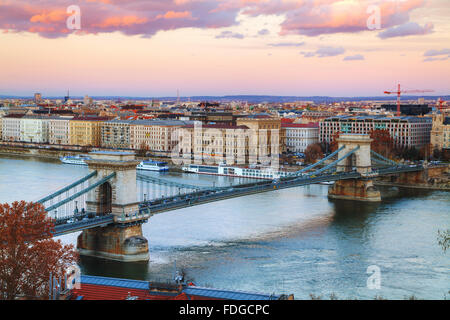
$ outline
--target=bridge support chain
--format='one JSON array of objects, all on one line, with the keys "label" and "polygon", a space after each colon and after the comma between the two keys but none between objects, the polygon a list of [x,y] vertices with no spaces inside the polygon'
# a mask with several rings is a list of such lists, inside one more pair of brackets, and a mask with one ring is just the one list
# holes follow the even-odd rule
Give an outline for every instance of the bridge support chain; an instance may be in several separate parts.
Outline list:
[{"label": "bridge support chain", "polygon": [[341,180],[337,181],[329,188],[328,193],[328,197],[332,199],[354,200],[358,201],[377,202],[381,201],[381,195],[379,190],[373,185],[373,180],[359,179],[350,179],[346,180]]},{"label": "bridge support chain", "polygon": [[149,261],[149,255],[148,240],[143,236],[142,229],[142,223],[136,223],[126,225],[116,224],[85,230],[78,236],[77,243],[77,248],[80,255],[97,257],[112,260],[127,262]]}]

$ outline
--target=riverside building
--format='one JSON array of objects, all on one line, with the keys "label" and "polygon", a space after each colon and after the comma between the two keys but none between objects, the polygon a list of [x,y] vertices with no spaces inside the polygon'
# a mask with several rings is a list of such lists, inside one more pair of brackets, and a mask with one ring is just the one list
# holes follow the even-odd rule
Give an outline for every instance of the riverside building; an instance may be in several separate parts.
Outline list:
[{"label": "riverside building", "polygon": [[398,146],[403,147],[414,147],[419,148],[430,143],[430,135],[432,127],[432,119],[429,117],[395,117],[373,116],[334,116],[326,119],[319,123],[320,131],[320,142],[332,143],[333,136],[336,132],[347,133],[370,134],[371,131],[379,129],[388,131]]}]

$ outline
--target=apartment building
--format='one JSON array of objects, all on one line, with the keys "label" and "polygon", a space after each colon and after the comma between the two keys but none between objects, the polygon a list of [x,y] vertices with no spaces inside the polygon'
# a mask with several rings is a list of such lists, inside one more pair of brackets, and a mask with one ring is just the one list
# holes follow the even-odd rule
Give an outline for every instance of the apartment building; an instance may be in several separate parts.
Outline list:
[{"label": "apartment building", "polygon": [[320,131],[320,142],[324,142],[331,143],[334,133],[338,132],[347,133],[369,134],[373,130],[380,129],[389,131],[396,144],[401,147],[414,147],[419,148],[430,143],[430,135],[432,127],[432,119],[428,117],[394,117],[372,116],[337,116],[328,118],[319,123]]},{"label": "apartment building", "polygon": [[48,121],[49,141],[50,144],[66,145],[70,145],[70,121],[74,117],[49,117]]},{"label": "apartment building", "polygon": [[107,117],[86,116],[82,116],[70,120],[69,127],[69,145],[90,146],[101,146],[101,124],[106,121],[111,119]]},{"label": "apartment building", "polygon": [[282,123],[282,129],[285,133],[281,136],[284,137],[283,144],[285,145],[288,152],[303,153],[310,144],[319,143],[319,123],[311,123],[307,124],[299,123]]},{"label": "apartment building", "polygon": [[8,114],[2,118],[2,140],[5,141],[20,141],[21,139],[21,118],[25,115],[23,114]]},{"label": "apartment building", "polygon": [[131,131],[130,127],[135,122],[132,120],[112,120],[101,123],[101,146],[108,148],[125,148],[127,149],[131,147],[130,131]]},{"label": "apartment building", "polygon": [[133,149],[139,149],[144,146],[151,151],[171,152],[173,147],[177,144],[177,139],[172,137],[176,130],[188,124],[192,123],[191,121],[169,120],[134,120],[130,125],[130,147]]},{"label": "apartment building", "polygon": [[48,122],[48,117],[37,116],[33,115],[27,115],[21,118],[20,141],[27,142],[44,143],[48,143],[49,139]]},{"label": "apartment building", "polygon": [[195,160],[208,163],[214,163],[218,164],[224,162],[229,165],[238,164],[257,163],[257,153],[250,154],[250,150],[257,150],[257,137],[254,131],[243,125],[237,126],[223,124],[195,125],[191,124],[183,127],[190,135],[190,139],[183,139],[182,144],[183,152],[187,152]]}]

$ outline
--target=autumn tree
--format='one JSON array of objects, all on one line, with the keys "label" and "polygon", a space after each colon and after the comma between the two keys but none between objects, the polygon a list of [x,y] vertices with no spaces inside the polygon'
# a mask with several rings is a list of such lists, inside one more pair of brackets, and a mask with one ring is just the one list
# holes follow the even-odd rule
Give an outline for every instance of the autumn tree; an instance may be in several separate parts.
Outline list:
[{"label": "autumn tree", "polygon": [[17,201],[10,204],[0,204],[0,299],[12,300],[21,297],[25,297],[34,299],[47,298],[49,290],[49,280],[50,274],[58,278],[64,278],[65,271],[69,265],[73,265],[77,261],[78,257],[72,245],[63,245],[60,240],[56,241],[51,238],[54,231],[54,225],[52,219],[48,217],[43,206],[38,203]]},{"label": "autumn tree", "polygon": [[395,143],[388,130],[380,129],[375,129],[370,132],[370,136],[373,140],[371,143],[371,150],[388,158],[393,158],[394,152]]},{"label": "autumn tree", "polygon": [[331,140],[330,147],[330,151],[333,152],[337,150],[338,148],[338,144],[337,140],[339,137],[341,132],[337,131],[333,133]]},{"label": "autumn tree", "polygon": [[419,156],[421,160],[430,160],[430,159],[433,154],[432,149],[432,145],[429,143],[421,147],[419,151]]},{"label": "autumn tree", "polygon": [[137,156],[141,157],[145,157],[147,154],[147,150],[148,152],[149,148],[145,142],[142,142],[139,147],[139,148],[136,153]]},{"label": "autumn tree", "polygon": [[308,163],[314,163],[319,159],[320,159],[324,157],[323,151],[319,143],[314,143],[316,144],[309,144],[304,153],[305,155],[305,162]]}]

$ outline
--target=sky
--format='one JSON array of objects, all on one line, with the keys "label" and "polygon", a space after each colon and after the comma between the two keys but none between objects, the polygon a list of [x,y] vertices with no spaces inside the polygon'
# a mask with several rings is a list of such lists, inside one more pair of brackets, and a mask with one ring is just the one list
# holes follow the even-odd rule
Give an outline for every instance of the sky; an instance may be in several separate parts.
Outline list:
[{"label": "sky", "polygon": [[433,90],[429,95],[450,95],[450,1],[445,0],[80,0],[0,0],[0,95],[30,96],[37,91],[46,96],[63,96],[69,88],[71,96],[138,96],[143,97],[176,96],[178,89],[180,96],[252,94],[256,95],[333,96],[382,96],[385,90],[393,90],[398,82],[405,89]]}]

